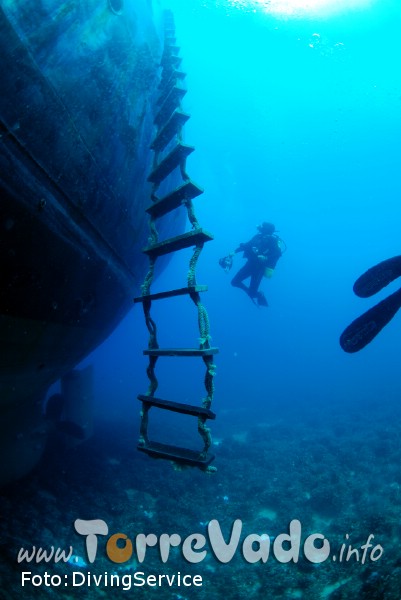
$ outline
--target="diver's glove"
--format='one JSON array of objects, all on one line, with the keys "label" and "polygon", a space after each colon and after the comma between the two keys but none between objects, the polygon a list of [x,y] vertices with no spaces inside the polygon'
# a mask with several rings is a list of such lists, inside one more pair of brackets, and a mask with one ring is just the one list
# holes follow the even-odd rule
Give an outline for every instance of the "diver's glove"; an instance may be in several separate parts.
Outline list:
[{"label": "diver's glove", "polygon": [[220,259],[219,260],[219,264],[223,269],[227,274],[231,269],[233,265],[233,257],[234,253],[230,253],[230,254]]}]

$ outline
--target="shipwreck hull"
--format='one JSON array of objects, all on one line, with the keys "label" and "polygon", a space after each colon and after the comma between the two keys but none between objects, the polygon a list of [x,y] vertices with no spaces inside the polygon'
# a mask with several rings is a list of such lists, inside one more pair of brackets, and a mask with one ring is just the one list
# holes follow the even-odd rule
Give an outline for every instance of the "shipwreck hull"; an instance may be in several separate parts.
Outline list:
[{"label": "shipwreck hull", "polygon": [[[159,67],[162,50],[162,14],[147,0],[131,3],[91,0],[61,3],[54,0],[2,0],[0,11],[0,50],[3,62],[0,104],[0,246],[1,254],[0,285],[0,366],[1,456],[14,463],[1,480],[9,480],[29,470],[43,450],[41,415],[41,402],[48,386],[67,372],[109,335],[131,306],[145,272],[147,262],[141,252],[147,238],[147,221],[144,210],[150,191],[146,178],[153,157],[149,149],[153,131],[153,105],[159,78]],[[181,220],[166,224],[170,231],[179,229]]]}]

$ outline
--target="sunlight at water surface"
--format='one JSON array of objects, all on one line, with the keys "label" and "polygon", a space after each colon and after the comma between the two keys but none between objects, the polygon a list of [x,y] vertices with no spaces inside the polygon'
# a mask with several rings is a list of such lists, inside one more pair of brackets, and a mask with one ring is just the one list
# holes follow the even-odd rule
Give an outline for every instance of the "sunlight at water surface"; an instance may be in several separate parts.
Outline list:
[{"label": "sunlight at water surface", "polygon": [[299,16],[316,15],[320,14],[324,15],[352,11],[356,9],[368,8],[373,4],[374,0],[229,0],[230,4],[235,7],[256,12],[261,10],[268,13],[278,14],[297,17]]}]

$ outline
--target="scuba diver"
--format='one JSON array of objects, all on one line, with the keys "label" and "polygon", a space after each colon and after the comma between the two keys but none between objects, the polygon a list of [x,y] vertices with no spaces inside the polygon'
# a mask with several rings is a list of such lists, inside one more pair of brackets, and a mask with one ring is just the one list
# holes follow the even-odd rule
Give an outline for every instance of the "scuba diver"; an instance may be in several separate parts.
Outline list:
[{"label": "scuba diver", "polygon": [[[249,296],[253,302],[259,306],[267,307],[268,303],[263,293],[258,289],[264,275],[268,278],[272,277],[276,264],[286,248],[285,244],[275,233],[275,226],[271,223],[264,222],[257,228],[258,232],[252,239],[245,243],[241,243],[237,249],[219,260],[220,266],[227,272],[232,268],[234,255],[239,252],[243,252],[243,256],[247,261],[234,277],[231,282],[232,285],[245,291]],[[242,282],[250,277],[249,287]]]}]

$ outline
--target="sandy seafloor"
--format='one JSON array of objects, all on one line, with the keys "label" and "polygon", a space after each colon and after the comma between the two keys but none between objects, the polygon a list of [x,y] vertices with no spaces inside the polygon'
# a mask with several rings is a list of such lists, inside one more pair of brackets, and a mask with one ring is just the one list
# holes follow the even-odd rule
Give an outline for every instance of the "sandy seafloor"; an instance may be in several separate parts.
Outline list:
[{"label": "sandy seafloor", "polygon": [[[153,460],[137,452],[131,424],[97,423],[95,436],[85,444],[72,449],[52,447],[40,468],[22,481],[4,490],[0,497],[1,599],[54,597],[85,598],[111,597],[115,595],[182,599],[195,597],[214,598],[297,598],[338,600],[359,598],[395,600],[400,597],[401,579],[399,504],[401,496],[399,426],[400,409],[397,415],[383,404],[375,404],[365,411],[350,410],[348,414],[333,408],[320,413],[286,416],[285,412],[271,420],[253,422],[250,415],[224,415],[229,437],[215,437],[218,472],[211,476],[196,469],[176,470],[164,461]],[[117,566],[106,557],[105,542],[112,533],[123,532],[133,541],[138,533],[178,533],[184,538],[194,532],[206,533],[207,522],[217,518],[227,541],[235,518],[243,523],[241,541],[250,533],[266,533],[272,538],[288,531],[289,521],[297,518],[302,524],[302,543],[310,533],[323,533],[330,543],[331,556],[322,564],[312,564],[301,553],[297,564],[278,562],[271,552],[266,563],[248,564],[238,549],[230,563],[222,564],[209,552],[200,564],[190,565],[178,550],[173,550],[167,563],[163,564],[155,548],[148,549],[144,563],[139,565],[134,556],[126,563]],[[21,572],[60,574],[63,580],[71,581],[73,571],[127,575],[139,571],[147,574],[201,574],[203,587],[133,587],[129,590],[102,585],[21,587]],[[16,558],[19,548],[44,547],[73,548],[75,554],[87,563],[81,567],[59,563],[19,565]],[[100,537],[95,563],[88,565],[83,538],[74,532],[73,522],[77,519],[103,519],[109,527],[109,536]],[[353,559],[344,559],[349,547],[360,548],[371,533],[372,547],[379,543],[384,552],[377,562],[370,559],[370,548],[364,565]],[[337,561],[342,543],[346,543],[342,562]]]}]

